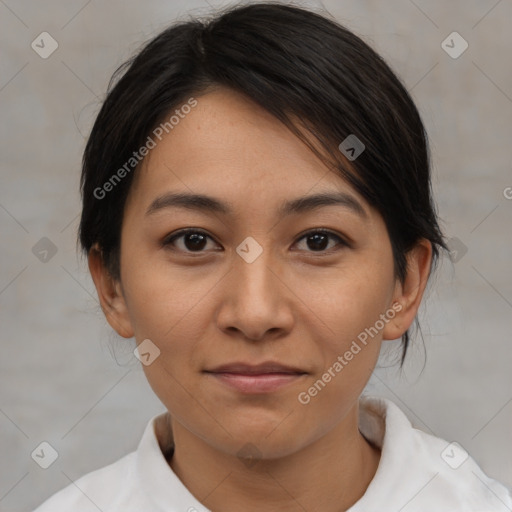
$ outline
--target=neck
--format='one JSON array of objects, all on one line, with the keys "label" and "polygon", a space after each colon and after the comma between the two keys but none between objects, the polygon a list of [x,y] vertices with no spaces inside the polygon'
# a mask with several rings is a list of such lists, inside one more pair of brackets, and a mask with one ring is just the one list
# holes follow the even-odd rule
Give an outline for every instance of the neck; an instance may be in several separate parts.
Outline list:
[{"label": "neck", "polygon": [[279,459],[264,459],[243,464],[237,456],[218,449],[193,434],[173,418],[167,417],[172,430],[169,435],[161,425],[156,431],[161,445],[174,439],[174,453],[169,463],[172,469],[192,494],[212,511],[233,512],[241,510],[247,511],[290,512],[309,510],[322,510],[326,512],[340,512],[348,509],[361,498],[376,472],[380,457],[380,450],[369,443],[358,431],[358,404],[334,429],[297,451]]}]

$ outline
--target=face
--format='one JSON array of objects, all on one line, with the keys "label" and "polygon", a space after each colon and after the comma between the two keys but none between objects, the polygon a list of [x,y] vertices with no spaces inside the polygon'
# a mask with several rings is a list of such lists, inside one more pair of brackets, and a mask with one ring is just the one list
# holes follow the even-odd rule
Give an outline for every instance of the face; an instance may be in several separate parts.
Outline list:
[{"label": "face", "polygon": [[[134,336],[138,344],[147,339],[161,352],[152,363],[143,367],[151,387],[172,415],[173,421],[217,449],[234,455],[248,442],[270,457],[283,456],[309,445],[335,427],[353,409],[375,365],[382,339],[399,337],[413,319],[389,313],[395,300],[403,298],[403,287],[395,281],[391,245],[383,219],[341,177],[328,170],[318,158],[280,122],[254,104],[229,90],[218,90],[197,98],[198,104],[151,151],[137,175],[126,204],[121,237],[121,276],[108,321],[125,337]],[[332,196],[330,200],[301,200],[319,194]],[[379,331],[363,343],[365,328]],[[234,364],[248,367],[219,368]]]}]

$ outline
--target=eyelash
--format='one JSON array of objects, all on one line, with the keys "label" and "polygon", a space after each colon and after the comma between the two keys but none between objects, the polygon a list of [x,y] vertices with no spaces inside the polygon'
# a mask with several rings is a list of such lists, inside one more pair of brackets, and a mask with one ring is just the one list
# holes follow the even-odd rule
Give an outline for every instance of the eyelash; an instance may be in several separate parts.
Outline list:
[{"label": "eyelash", "polygon": [[[326,235],[337,240],[337,245],[330,249],[318,251],[305,251],[318,256],[328,255],[345,247],[350,247],[349,243],[344,240],[341,236],[329,230],[316,228],[300,235],[297,242],[302,240],[314,234],[319,234]],[[198,234],[203,235],[212,240],[214,239],[207,233],[200,229],[186,228],[167,236],[162,242],[162,246],[171,250],[182,252],[188,255],[197,256],[204,254],[207,251],[184,251],[172,247],[175,241],[176,240],[188,234]]]}]

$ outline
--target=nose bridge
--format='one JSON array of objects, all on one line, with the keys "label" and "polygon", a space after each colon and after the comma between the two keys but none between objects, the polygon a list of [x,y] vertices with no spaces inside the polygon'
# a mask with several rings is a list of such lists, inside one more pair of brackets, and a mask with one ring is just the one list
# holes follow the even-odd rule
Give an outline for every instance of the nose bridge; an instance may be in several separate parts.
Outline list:
[{"label": "nose bridge", "polygon": [[277,286],[275,273],[271,270],[274,263],[271,260],[271,250],[265,249],[252,238],[249,237],[237,247],[237,254],[233,262],[234,288],[237,293],[237,301],[254,302],[263,302],[270,305],[272,301],[271,299],[275,292],[274,288]]},{"label": "nose bridge", "polygon": [[268,329],[290,329],[292,320],[292,314],[284,294],[286,289],[277,276],[277,264],[272,258],[271,250],[264,249],[260,245],[256,245],[254,239],[238,245],[233,264],[223,295],[220,313],[218,319],[221,329],[234,329],[243,332],[247,338],[260,339]]}]

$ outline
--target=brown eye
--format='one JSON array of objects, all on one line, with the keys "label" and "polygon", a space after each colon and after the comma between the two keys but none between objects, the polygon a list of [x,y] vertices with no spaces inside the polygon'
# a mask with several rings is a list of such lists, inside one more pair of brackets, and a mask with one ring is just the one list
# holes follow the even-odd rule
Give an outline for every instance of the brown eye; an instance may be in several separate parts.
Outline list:
[{"label": "brown eye", "polygon": [[205,252],[204,250],[207,246],[209,238],[212,241],[211,237],[202,231],[189,229],[190,230],[183,230],[168,237],[163,242],[164,246],[184,252]]},{"label": "brown eye", "polygon": [[314,251],[321,251],[325,250],[328,245],[329,241],[329,236],[325,234],[321,233],[315,233],[317,234],[309,235],[306,239],[308,248]]},{"label": "brown eye", "polygon": [[185,246],[188,250],[195,251],[204,249],[207,240],[206,236],[200,233],[192,233],[183,235],[183,241]]},{"label": "brown eye", "polygon": [[[307,252],[330,252],[330,250],[339,246],[343,247],[348,245],[341,237],[331,232],[327,231],[320,231],[311,231],[302,236],[299,241],[304,240],[306,241]],[[329,247],[329,240],[334,240],[337,242]]]}]

